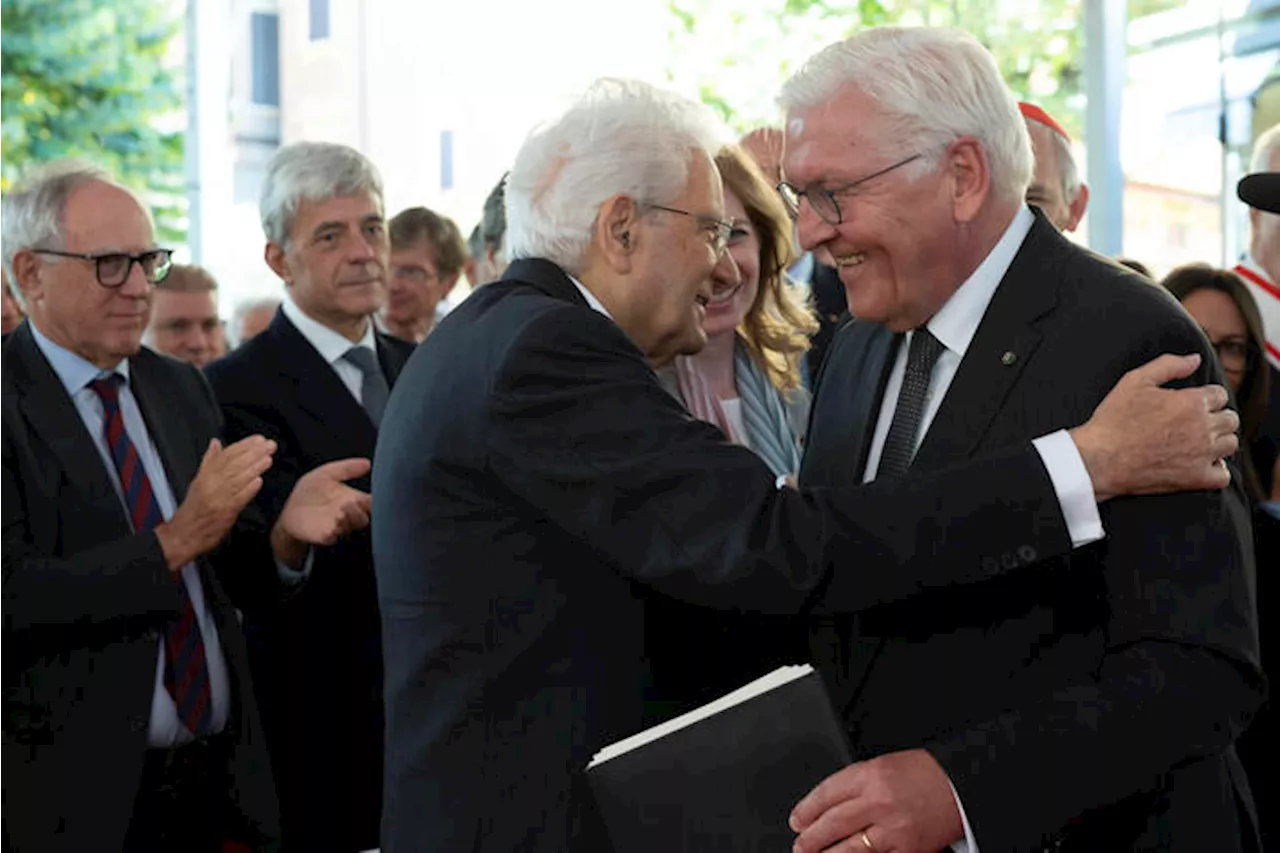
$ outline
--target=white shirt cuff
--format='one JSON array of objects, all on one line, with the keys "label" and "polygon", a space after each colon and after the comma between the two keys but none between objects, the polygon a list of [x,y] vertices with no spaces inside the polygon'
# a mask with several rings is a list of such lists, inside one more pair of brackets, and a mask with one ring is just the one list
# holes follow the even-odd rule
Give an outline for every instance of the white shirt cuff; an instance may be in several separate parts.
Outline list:
[{"label": "white shirt cuff", "polygon": [[1077,447],[1067,431],[1062,430],[1033,440],[1033,445],[1039,454],[1053,485],[1074,549],[1102,539],[1105,534],[1098,510],[1093,484]]},{"label": "white shirt cuff", "polygon": [[965,838],[952,844],[951,848],[954,853],[980,853],[962,803],[954,786],[949,782],[956,804],[961,817]]},{"label": "white shirt cuff", "polygon": [[279,579],[284,585],[292,587],[300,584],[309,578],[314,563],[314,548],[309,547],[300,570],[293,570],[277,558],[275,562]]}]

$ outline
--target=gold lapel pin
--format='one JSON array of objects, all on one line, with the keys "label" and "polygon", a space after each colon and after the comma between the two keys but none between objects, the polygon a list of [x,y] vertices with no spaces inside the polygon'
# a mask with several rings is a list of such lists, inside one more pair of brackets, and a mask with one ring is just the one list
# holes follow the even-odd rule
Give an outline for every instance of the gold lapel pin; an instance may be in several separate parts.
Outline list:
[{"label": "gold lapel pin", "polygon": [[1002,364],[1006,366],[1011,366],[1016,362],[1017,358],[1016,354],[1011,351],[1005,351],[1001,357]]}]

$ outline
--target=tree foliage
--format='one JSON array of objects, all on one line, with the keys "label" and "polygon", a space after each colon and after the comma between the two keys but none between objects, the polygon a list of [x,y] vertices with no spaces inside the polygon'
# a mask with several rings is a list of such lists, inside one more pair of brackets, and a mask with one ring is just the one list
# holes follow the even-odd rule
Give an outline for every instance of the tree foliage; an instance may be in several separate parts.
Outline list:
[{"label": "tree foliage", "polygon": [[163,0],[2,0],[0,59],[2,154],[0,161],[0,189],[6,190],[31,167],[66,157],[78,157],[98,163],[144,194],[152,205],[163,239],[181,239],[186,229],[182,134],[180,68],[176,68],[171,46],[182,25],[179,8]]},{"label": "tree foliage", "polygon": [[[772,98],[782,80],[813,52],[864,27],[890,24],[948,26],[968,30],[993,53],[1010,88],[1020,98],[1041,104],[1075,135],[1083,128],[1083,0],[1025,0],[1017,3],[976,0],[758,0],[754,13],[743,10],[749,4],[740,0],[671,0],[669,36],[681,69],[669,69],[669,79],[688,84],[679,77],[693,73],[695,87],[738,130],[777,120]],[[723,54],[689,72],[688,53],[711,42],[725,45]],[[738,87],[736,78],[753,65],[758,69],[747,87]],[[1168,0],[1144,0],[1153,6]]]}]

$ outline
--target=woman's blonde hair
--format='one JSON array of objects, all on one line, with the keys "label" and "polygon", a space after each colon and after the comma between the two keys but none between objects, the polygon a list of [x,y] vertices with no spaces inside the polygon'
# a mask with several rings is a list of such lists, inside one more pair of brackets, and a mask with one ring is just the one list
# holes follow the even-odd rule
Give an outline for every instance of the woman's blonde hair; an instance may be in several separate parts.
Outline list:
[{"label": "woman's blonde hair", "polygon": [[800,292],[787,281],[785,272],[795,259],[791,220],[777,191],[769,185],[760,168],[739,145],[729,145],[721,150],[715,160],[727,191],[731,191],[742,203],[759,240],[760,280],[757,294],[738,330],[753,358],[761,365],[772,384],[780,391],[790,391],[801,386],[800,362],[810,345],[810,337],[818,328],[817,320]]}]

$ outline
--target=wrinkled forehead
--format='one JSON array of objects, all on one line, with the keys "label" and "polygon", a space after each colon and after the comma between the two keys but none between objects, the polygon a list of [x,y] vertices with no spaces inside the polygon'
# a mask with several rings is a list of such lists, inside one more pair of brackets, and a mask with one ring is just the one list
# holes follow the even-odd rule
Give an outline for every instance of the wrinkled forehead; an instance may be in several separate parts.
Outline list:
[{"label": "wrinkled forehead", "polygon": [[880,113],[850,109],[835,100],[787,116],[783,158],[784,179],[798,185],[845,179],[855,179],[871,168],[878,167],[882,152],[889,143],[889,130]]}]

